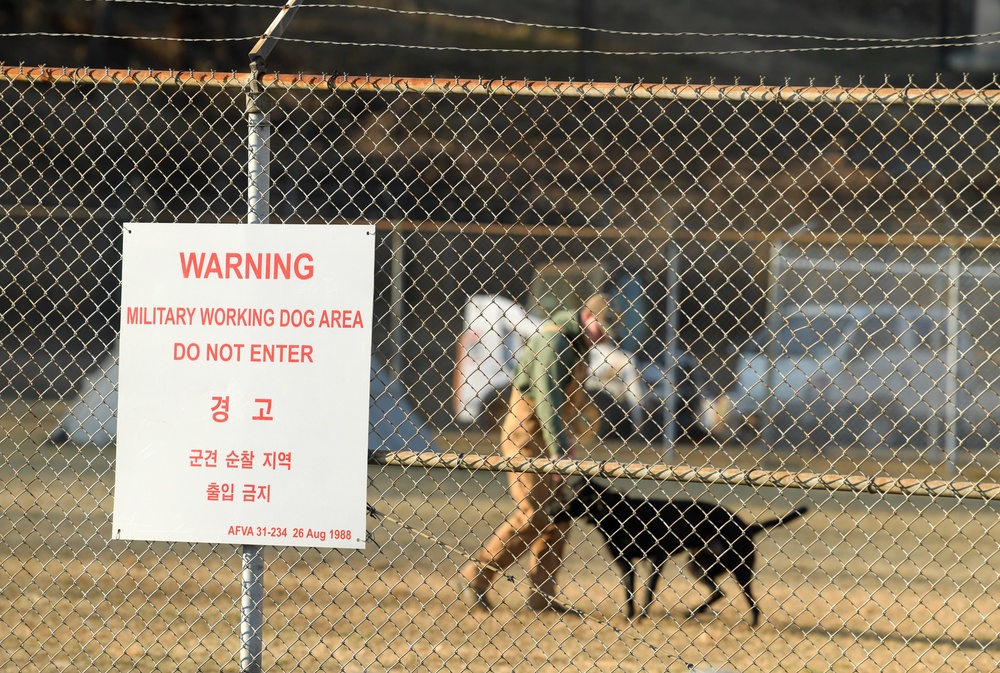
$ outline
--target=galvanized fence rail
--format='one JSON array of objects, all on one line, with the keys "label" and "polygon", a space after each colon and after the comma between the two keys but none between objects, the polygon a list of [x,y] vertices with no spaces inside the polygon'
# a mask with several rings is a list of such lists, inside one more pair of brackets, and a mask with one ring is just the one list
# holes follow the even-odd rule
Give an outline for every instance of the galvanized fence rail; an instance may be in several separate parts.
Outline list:
[{"label": "galvanized fence rail", "polygon": [[[767,87],[406,79],[13,67],[0,69],[0,219],[3,357],[0,571],[0,670],[450,670],[974,670],[995,668],[1000,655],[997,444],[1000,439],[1000,366],[995,103],[994,90]],[[265,220],[290,226],[373,225],[377,231],[368,486],[369,540],[364,551],[112,540],[122,225],[128,222],[244,223]],[[737,581],[726,578],[710,610],[689,615],[709,594],[682,553],[672,557],[645,617],[627,619],[619,567],[586,515],[570,524],[554,599],[569,611],[534,610],[526,558],[499,573],[488,595],[493,611],[474,610],[462,599],[460,571],[512,510],[507,474],[560,475],[567,498],[588,477],[634,497],[695,498],[721,503],[748,521],[807,507],[805,518],[758,534],[752,588],[763,617],[757,625]],[[611,341],[590,349],[572,457],[501,456],[501,428],[523,344],[558,307],[575,307],[595,291],[605,292],[617,317]],[[316,443],[337,444],[337,409],[315,420]],[[734,540],[710,540],[702,564]]]}]

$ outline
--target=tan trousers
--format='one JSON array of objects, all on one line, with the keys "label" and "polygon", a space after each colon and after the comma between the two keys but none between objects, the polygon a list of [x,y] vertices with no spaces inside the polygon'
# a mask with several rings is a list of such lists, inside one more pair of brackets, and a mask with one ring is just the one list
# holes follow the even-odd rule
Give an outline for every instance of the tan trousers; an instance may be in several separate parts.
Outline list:
[{"label": "tan trousers", "polygon": [[[518,507],[486,543],[478,556],[480,564],[479,578],[474,583],[480,586],[492,584],[496,576],[511,566],[528,550],[532,554],[528,574],[535,591],[551,598],[556,594],[555,576],[561,565],[568,522],[558,525],[553,523],[545,505],[555,499],[562,480],[561,475],[546,475],[531,473],[508,473],[509,493]],[[511,395],[510,408],[501,426],[502,440],[500,449],[503,457],[522,456],[529,459],[544,455],[544,441],[533,403],[516,390]]]}]

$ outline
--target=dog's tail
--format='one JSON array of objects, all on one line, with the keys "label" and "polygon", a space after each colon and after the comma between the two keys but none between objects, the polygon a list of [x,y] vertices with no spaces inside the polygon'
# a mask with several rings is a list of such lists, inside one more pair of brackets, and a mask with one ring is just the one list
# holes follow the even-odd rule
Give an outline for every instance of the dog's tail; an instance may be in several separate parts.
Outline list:
[{"label": "dog's tail", "polygon": [[796,508],[783,516],[763,521],[755,522],[747,527],[747,534],[752,537],[766,530],[777,526],[786,524],[796,519],[801,517],[808,512],[808,507],[804,505]]}]

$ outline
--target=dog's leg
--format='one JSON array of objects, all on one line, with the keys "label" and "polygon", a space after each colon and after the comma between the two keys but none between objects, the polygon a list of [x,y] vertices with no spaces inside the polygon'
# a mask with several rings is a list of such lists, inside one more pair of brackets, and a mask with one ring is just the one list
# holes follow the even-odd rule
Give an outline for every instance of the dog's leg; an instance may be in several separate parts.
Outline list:
[{"label": "dog's leg", "polygon": [[622,585],[625,591],[626,602],[625,611],[626,617],[631,621],[635,615],[635,567],[633,563],[623,557],[619,557],[616,562],[622,574]]},{"label": "dog's leg", "polygon": [[689,571],[697,581],[707,586],[711,592],[708,598],[699,606],[691,611],[691,617],[700,614],[708,610],[712,604],[725,596],[716,580],[710,574],[708,570],[700,565],[697,559],[692,559],[688,566]]},{"label": "dog's leg", "polygon": [[654,561],[653,569],[646,586],[647,592],[646,601],[639,616],[648,617],[648,610],[656,593],[662,575],[663,569],[668,559],[662,559],[658,563]]},{"label": "dog's leg", "polygon": [[756,626],[760,617],[760,610],[752,593],[752,589],[751,585],[754,577],[752,566],[752,558],[750,562],[739,566],[732,574],[739,584],[750,605],[751,615],[750,622],[752,626]]}]

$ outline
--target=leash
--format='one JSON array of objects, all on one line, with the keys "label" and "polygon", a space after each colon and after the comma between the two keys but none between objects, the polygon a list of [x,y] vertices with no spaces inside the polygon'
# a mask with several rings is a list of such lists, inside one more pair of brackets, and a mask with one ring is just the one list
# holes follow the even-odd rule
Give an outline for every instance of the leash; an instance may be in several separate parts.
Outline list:
[{"label": "leash", "polygon": [[[571,614],[593,625],[609,629],[617,635],[630,639],[633,643],[647,646],[658,657],[662,646],[657,646],[614,625],[600,614],[596,610],[588,613],[556,600],[553,596],[546,594],[553,608],[565,614]],[[369,504],[367,508],[368,515],[377,520],[383,519],[397,525],[416,536],[427,540],[443,549],[450,555],[459,556],[463,561],[473,561],[479,563],[462,550],[445,542],[436,536],[414,527],[394,516],[380,511],[373,506]],[[520,583],[513,575],[504,573],[496,565],[486,564],[487,567],[497,572],[499,576],[504,578],[516,586]],[[685,662],[680,658],[679,653],[675,651],[674,655],[679,663],[683,664],[689,670],[693,670],[692,665]]]}]

